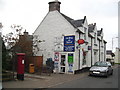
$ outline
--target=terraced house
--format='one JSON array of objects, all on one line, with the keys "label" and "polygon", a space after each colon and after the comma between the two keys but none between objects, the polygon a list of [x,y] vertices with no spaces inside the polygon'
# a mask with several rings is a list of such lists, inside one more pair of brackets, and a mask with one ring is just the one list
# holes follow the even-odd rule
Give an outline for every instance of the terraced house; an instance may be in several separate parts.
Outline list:
[{"label": "terraced house", "polygon": [[68,73],[74,74],[78,71],[91,67],[96,61],[105,61],[106,47],[106,42],[103,38],[103,29],[99,30],[97,30],[97,28],[96,23],[92,24],[88,24],[87,19],[87,18],[85,15],[82,19],[76,20],[73,19],[60,12],[60,4],[62,3],[56,0],[55,1],[49,2],[49,11],[45,17],[35,31],[33,35],[35,36],[33,37],[37,37],[37,40],[44,41],[39,44],[39,51],[37,51],[36,56],[42,56],[43,54],[43,63],[44,65],[47,59],[48,58],[52,58],[53,62],[54,60],[55,72],[60,73],[65,73],[70,74]]}]

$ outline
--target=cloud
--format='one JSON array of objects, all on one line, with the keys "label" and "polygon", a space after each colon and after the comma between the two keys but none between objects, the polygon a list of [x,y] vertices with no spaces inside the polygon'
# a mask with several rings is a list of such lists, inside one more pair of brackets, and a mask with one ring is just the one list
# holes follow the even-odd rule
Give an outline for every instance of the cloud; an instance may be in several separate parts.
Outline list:
[{"label": "cloud", "polygon": [[80,2],[78,7],[80,8],[79,12],[80,11],[87,14],[87,15],[94,16],[108,17],[112,17],[117,16],[117,8],[118,4],[117,0],[82,0],[78,1]]},{"label": "cloud", "polygon": [[0,11],[2,11],[3,10],[5,5],[5,1],[4,0],[0,0]]},{"label": "cloud", "polygon": [[[103,28],[104,32],[104,39],[108,41],[107,48],[109,48],[109,44],[111,43],[111,38],[118,34],[117,22],[118,2],[120,0],[59,0],[61,3],[61,12],[70,17],[74,19],[83,19],[85,15],[86,16],[87,16],[88,23],[97,23],[97,27],[98,29]],[[4,26],[8,28],[3,29],[8,32],[9,30],[10,25],[15,24],[19,24],[23,26],[28,32],[33,33],[34,31],[48,12],[48,2],[52,1],[54,0],[0,0],[0,22],[3,22]]]}]

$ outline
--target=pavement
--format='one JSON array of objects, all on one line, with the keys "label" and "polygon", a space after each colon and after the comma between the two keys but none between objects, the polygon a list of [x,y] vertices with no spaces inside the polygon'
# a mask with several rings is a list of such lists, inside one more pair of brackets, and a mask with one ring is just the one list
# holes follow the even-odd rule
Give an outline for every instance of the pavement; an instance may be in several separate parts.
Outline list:
[{"label": "pavement", "polygon": [[[75,74],[66,74],[52,73],[51,75],[43,74],[39,75],[33,74],[29,74],[25,73],[24,76],[24,81],[20,81],[16,79],[17,80],[11,81],[6,81],[2,83],[2,88],[6,88],[4,89],[11,88],[31,88],[33,90],[32,88],[50,88],[60,84],[62,84],[66,82],[72,81],[73,80],[82,78],[87,76],[88,74],[88,72],[83,72],[85,73]],[[117,67],[119,65],[114,65],[113,68]]]},{"label": "pavement", "polygon": [[72,75],[74,74],[57,74],[59,73],[55,74],[54,73],[49,76],[50,75],[42,75],[28,74],[24,74],[24,81],[20,81],[16,79],[17,80],[11,81],[6,81],[2,83],[2,87],[5,88],[50,88],[57,85],[67,82],[68,82],[70,81],[81,77],[81,78],[85,76],[88,72],[83,72],[85,73],[78,74]]},{"label": "pavement", "polygon": [[0,90],[2,89],[2,83],[0,81]]}]

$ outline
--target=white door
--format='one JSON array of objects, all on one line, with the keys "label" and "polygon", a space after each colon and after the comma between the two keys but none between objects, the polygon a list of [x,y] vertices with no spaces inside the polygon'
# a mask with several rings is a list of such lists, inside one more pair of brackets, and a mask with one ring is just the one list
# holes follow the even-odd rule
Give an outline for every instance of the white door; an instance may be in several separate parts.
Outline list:
[{"label": "white door", "polygon": [[65,73],[66,69],[66,54],[61,54],[60,57],[60,73]]},{"label": "white door", "polygon": [[94,63],[97,62],[97,54],[95,50],[94,53]]}]

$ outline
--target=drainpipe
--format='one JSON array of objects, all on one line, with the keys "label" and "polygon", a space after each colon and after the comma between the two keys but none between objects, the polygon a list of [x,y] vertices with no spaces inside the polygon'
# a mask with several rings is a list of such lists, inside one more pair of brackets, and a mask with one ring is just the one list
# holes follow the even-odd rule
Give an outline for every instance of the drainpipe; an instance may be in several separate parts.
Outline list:
[{"label": "drainpipe", "polygon": [[[80,48],[79,50],[79,54],[78,65],[79,70],[80,68]],[[80,31],[79,33],[79,40],[80,38]],[[80,44],[79,43],[79,45],[80,45]]]},{"label": "drainpipe", "polygon": [[93,49],[92,42],[92,36],[91,39],[91,67],[92,65],[92,53]]},{"label": "drainpipe", "polygon": [[100,60],[100,39],[99,41],[99,62]]},{"label": "drainpipe", "polygon": [[104,42],[104,61],[106,61],[106,44]]}]

